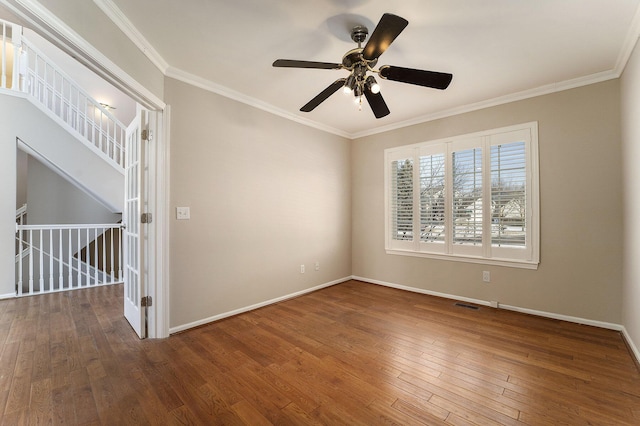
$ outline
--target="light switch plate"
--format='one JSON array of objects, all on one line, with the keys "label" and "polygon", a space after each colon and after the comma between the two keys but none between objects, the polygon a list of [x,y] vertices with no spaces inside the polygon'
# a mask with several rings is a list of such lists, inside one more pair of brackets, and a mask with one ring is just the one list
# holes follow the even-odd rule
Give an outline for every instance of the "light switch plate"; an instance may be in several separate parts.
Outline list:
[{"label": "light switch plate", "polygon": [[188,207],[177,207],[176,210],[176,216],[177,220],[186,220],[190,219],[190,208]]}]

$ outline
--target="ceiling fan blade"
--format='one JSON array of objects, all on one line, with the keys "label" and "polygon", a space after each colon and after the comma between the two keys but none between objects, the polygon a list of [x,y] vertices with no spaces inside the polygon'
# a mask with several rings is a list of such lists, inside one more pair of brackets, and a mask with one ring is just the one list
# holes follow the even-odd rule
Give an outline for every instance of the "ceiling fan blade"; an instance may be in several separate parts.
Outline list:
[{"label": "ceiling fan blade", "polygon": [[309,61],[291,60],[283,59],[279,59],[273,62],[273,67],[281,67],[300,68],[323,69],[341,69],[342,65],[337,63],[319,62]]},{"label": "ceiling fan blade", "polygon": [[374,114],[377,119],[381,118],[389,114],[390,112],[380,92],[374,94],[369,88],[365,88],[364,93],[367,100]]},{"label": "ceiling fan blade", "polygon": [[310,112],[314,109],[334,93],[342,87],[343,87],[346,80],[345,77],[337,80],[325,89],[310,101],[299,110],[305,112]]},{"label": "ceiling fan blade", "polygon": [[447,88],[452,80],[453,74],[407,68],[391,66],[386,65],[379,68],[379,74],[382,78],[394,81],[406,83],[428,87],[443,90]]},{"label": "ceiling fan blade", "polygon": [[408,21],[401,17],[387,13],[386,12],[382,17],[371,35],[362,52],[363,58],[368,61],[378,58],[404,29],[408,25]]}]

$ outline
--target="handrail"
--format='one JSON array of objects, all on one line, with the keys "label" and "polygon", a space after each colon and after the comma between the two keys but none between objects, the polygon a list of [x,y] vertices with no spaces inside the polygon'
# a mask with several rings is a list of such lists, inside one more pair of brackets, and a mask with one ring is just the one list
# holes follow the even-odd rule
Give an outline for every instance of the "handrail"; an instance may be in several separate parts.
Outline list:
[{"label": "handrail", "polygon": [[16,210],[16,225],[25,225],[26,218],[27,212],[27,205],[25,202],[25,204]]},{"label": "handrail", "polygon": [[118,168],[123,169],[125,164],[126,126],[86,92],[69,76],[22,34],[22,27],[0,19],[0,57],[0,88],[8,89],[25,93],[30,101],[63,121],[87,146],[104,154]]},{"label": "handrail", "polygon": [[25,214],[26,214],[27,209],[27,205],[26,203],[16,210],[16,219],[17,219]]},{"label": "handrail", "polygon": [[19,230],[61,230],[80,229],[107,228],[122,228],[125,226],[121,223],[108,223],[104,224],[48,224],[24,225],[20,225],[16,227]]},{"label": "handrail", "polygon": [[[27,215],[27,204],[25,203],[20,208],[16,210],[16,226],[26,225]],[[19,241],[16,237],[16,264],[21,257],[25,257],[27,253],[28,248],[24,247],[26,242]]]}]

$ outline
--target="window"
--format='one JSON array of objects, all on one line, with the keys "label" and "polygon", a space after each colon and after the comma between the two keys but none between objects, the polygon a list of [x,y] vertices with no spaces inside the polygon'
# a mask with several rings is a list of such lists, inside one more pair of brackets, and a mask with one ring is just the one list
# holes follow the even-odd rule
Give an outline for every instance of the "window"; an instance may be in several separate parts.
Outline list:
[{"label": "window", "polygon": [[386,251],[390,254],[400,254],[530,268],[536,268],[539,260],[539,240],[537,122],[446,139],[385,150]]}]

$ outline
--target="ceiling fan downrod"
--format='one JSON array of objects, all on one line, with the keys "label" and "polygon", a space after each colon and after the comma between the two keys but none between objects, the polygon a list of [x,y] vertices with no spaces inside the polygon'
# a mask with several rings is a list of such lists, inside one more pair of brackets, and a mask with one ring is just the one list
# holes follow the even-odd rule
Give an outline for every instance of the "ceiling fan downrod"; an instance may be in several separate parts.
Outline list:
[{"label": "ceiling fan downrod", "polygon": [[361,26],[359,25],[354,27],[353,26],[351,33],[351,39],[358,44],[358,48],[362,48],[362,44],[365,40],[368,34],[368,30],[365,26]]}]

